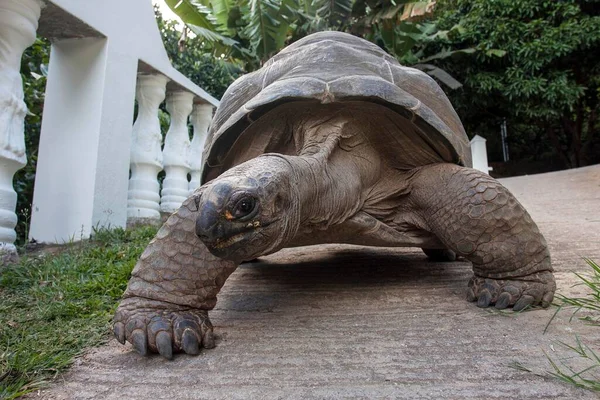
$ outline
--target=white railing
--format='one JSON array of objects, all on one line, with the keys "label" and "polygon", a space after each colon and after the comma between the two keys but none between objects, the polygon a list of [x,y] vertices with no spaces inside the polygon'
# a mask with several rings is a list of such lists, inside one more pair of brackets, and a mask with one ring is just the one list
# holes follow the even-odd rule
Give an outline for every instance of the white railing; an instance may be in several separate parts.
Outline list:
[{"label": "white railing", "polygon": [[[33,43],[37,34],[51,39],[52,44],[40,140],[29,237],[38,241],[59,243],[88,237],[95,227],[124,227],[127,222],[160,220],[160,210],[173,211],[193,188],[199,185],[200,150],[217,101],[171,66],[156,23],[151,0],[0,0],[0,252],[5,260],[15,255],[16,196],[12,184],[14,173],[25,165],[24,119],[26,114],[20,70],[20,60],[24,50]],[[165,97],[171,117],[171,126],[162,152],[158,109]],[[163,168],[167,174],[161,200],[157,175]],[[190,147],[187,124],[190,112],[195,136]],[[135,98],[138,102],[138,115],[132,130]],[[188,182],[188,172],[193,182]]]},{"label": "white railing", "polygon": [[163,169],[161,144],[162,140],[161,128],[158,115],[160,104],[164,101],[166,93],[166,86],[168,79],[164,75],[154,74],[139,74],[138,79],[136,97],[138,104],[138,115],[133,128],[130,163],[131,175],[129,182],[127,218],[141,221],[145,219],[156,220],[160,218],[160,185],[156,178],[159,172]]},{"label": "white railing", "polygon": [[190,142],[187,122],[193,108],[193,94],[186,92],[174,92],[167,95],[166,107],[171,116],[170,126],[165,138],[163,154],[164,169],[166,173],[161,194],[161,211],[169,213],[176,211],[184,200],[188,197],[189,187],[187,176],[190,170],[189,159]]}]

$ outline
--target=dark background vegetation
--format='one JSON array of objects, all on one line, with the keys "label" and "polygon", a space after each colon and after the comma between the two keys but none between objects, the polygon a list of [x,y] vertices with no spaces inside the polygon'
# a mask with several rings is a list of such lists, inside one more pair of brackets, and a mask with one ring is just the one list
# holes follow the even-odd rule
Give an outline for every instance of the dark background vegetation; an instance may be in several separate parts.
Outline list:
[{"label": "dark background vegetation", "polygon": [[[284,46],[313,32],[324,30],[337,30],[349,32],[378,44],[402,63],[424,70],[438,80],[457,110],[470,137],[479,134],[487,139],[489,158],[496,176],[517,175],[583,166],[600,162],[599,106],[600,90],[600,0],[571,0],[555,1],[533,0],[438,0],[433,12],[426,11],[427,2],[376,0],[257,0],[250,2],[238,0],[203,0],[196,2],[185,0],[183,6],[202,5],[189,19],[185,35],[157,12],[157,19],[167,52],[174,66],[193,81],[219,99],[229,84],[242,73],[253,71]],[[14,180],[18,198],[17,212],[20,218],[17,228],[20,244],[25,239],[32,196],[50,43],[39,38],[24,54],[22,68],[26,102],[29,108],[25,129],[28,165],[17,173]],[[504,120],[507,126],[510,163],[503,162],[499,127]],[[168,115],[161,113],[163,125],[168,124]]]}]

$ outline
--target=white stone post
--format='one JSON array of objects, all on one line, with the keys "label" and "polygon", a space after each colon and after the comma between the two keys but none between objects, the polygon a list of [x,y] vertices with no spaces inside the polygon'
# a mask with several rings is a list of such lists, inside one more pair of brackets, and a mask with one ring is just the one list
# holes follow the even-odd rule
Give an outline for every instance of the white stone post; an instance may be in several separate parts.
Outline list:
[{"label": "white stone post", "polygon": [[156,220],[160,221],[159,203],[160,199],[160,188],[157,178],[158,173],[162,170],[162,153],[161,149],[162,139],[160,123],[158,116],[159,106],[165,98],[167,77],[157,74],[138,74],[136,97],[138,104],[138,113],[137,118],[133,126],[130,164],[131,174],[129,181],[127,212],[128,222],[136,222]]},{"label": "white stone post", "polygon": [[[137,74],[139,60],[135,53],[124,51],[117,40],[93,37],[72,39],[55,39],[52,43],[39,147],[30,230],[30,238],[39,242],[60,243],[88,238],[95,228],[126,227],[130,150]],[[97,2],[84,2],[90,5]]]},{"label": "white stone post", "polygon": [[471,141],[471,150],[473,162],[473,168],[485,173],[488,174],[491,169],[488,164],[486,143],[486,139],[476,134]]},{"label": "white stone post", "polygon": [[212,118],[213,106],[209,104],[195,104],[191,116],[191,120],[193,127],[193,137],[191,143],[189,158],[189,162],[191,169],[191,179],[189,183],[189,192],[190,194],[200,186],[201,180],[201,172],[203,164],[202,156],[208,133],[208,129]]},{"label": "white stone post", "polygon": [[0,255],[3,263],[16,260],[17,255],[14,243],[16,236],[14,229],[17,223],[17,217],[15,210],[17,199],[17,195],[13,188],[13,177],[16,172],[27,164],[24,134],[24,119],[27,112],[27,108],[23,99],[24,94],[20,70],[21,60],[24,50],[35,41],[37,28],[42,6],[42,2],[35,0],[0,0]]},{"label": "white stone post", "polygon": [[167,94],[166,107],[171,117],[171,121],[170,126],[165,138],[165,143],[163,151],[163,163],[166,176],[163,182],[160,211],[170,213],[176,211],[189,194],[187,174],[190,170],[188,159],[190,144],[187,120],[193,108],[193,104],[194,94],[189,92],[178,91]]}]

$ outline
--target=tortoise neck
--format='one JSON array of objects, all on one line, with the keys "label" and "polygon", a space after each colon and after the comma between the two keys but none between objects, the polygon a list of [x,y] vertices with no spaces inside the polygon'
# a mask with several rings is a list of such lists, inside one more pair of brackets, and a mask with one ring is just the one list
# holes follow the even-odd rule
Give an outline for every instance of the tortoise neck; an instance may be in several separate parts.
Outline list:
[{"label": "tortoise neck", "polygon": [[315,153],[296,156],[285,156],[293,170],[293,184],[297,189],[299,204],[300,219],[299,228],[302,234],[316,229],[323,230],[330,226],[343,222],[360,210],[363,203],[363,198],[359,171],[355,171],[355,165],[349,161],[349,156],[343,152],[338,152],[338,139],[331,135]]}]

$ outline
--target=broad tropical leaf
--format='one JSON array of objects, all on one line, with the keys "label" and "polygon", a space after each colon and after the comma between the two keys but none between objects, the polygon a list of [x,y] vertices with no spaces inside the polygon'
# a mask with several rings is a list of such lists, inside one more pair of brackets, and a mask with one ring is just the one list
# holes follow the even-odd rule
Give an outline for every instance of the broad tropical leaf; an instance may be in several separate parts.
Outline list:
[{"label": "broad tropical leaf", "polygon": [[352,12],[353,4],[353,0],[312,0],[312,8],[316,10],[316,15],[317,17],[326,21],[329,28],[339,27],[348,22]]},{"label": "broad tropical leaf", "polygon": [[183,22],[187,24],[196,35],[211,43],[219,43],[226,47],[234,46],[237,42],[231,38],[221,35],[217,20],[213,15],[211,9],[198,0],[165,0],[165,2],[171,9],[175,13],[180,17]]},{"label": "broad tropical leaf", "polygon": [[[233,9],[236,5],[236,0],[210,0],[209,3],[212,8],[212,13],[220,29],[224,30],[228,28],[229,19]],[[205,0],[203,1],[209,1]]]},{"label": "broad tropical leaf", "polygon": [[264,61],[271,55],[282,48],[285,44],[287,29],[289,25],[287,18],[287,8],[283,10],[281,1],[273,0],[251,0],[249,14],[247,18],[247,25],[244,30],[244,34],[250,42],[253,50],[260,59]]},{"label": "broad tropical leaf", "polygon": [[211,14],[211,10],[207,7],[197,0],[165,0],[165,2],[173,12],[177,14],[184,23],[193,25],[209,29],[216,29],[215,19]]},{"label": "broad tropical leaf", "polygon": [[216,32],[204,27],[198,26],[191,24],[186,25],[198,36],[210,42],[216,42],[230,47],[236,45],[237,43],[236,41],[230,38],[224,36]]},{"label": "broad tropical leaf", "polygon": [[462,84],[448,73],[440,68],[437,67],[431,64],[416,64],[411,67],[421,70],[434,77],[447,86],[452,89],[457,89],[463,86]]},{"label": "broad tropical leaf", "polygon": [[436,3],[436,0],[429,0],[427,1],[416,1],[410,2],[406,4],[400,17],[401,20],[415,20],[420,19],[432,13]]},{"label": "broad tropical leaf", "polygon": [[[431,61],[434,60],[447,58],[457,54],[470,54],[476,52],[476,48],[465,48],[467,49],[451,50],[445,49],[433,55],[419,60],[422,63],[426,63]],[[490,50],[493,51],[495,50]]]}]

